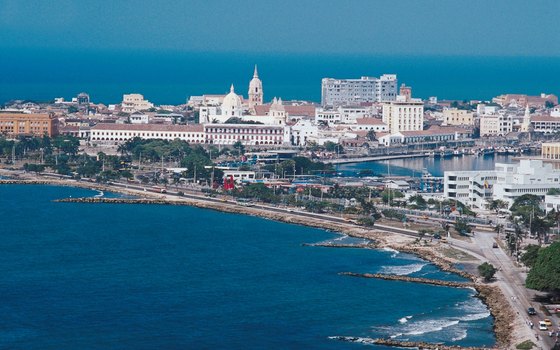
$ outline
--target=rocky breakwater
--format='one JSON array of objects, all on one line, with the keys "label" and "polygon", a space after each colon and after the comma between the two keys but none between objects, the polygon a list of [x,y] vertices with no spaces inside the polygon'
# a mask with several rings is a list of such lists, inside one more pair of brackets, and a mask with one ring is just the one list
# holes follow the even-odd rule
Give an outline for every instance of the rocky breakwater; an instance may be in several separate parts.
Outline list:
[{"label": "rocky breakwater", "polygon": [[377,279],[397,281],[417,283],[457,288],[474,288],[474,283],[470,282],[464,282],[448,281],[415,277],[397,275],[379,274],[364,273],[342,272],[341,275],[366,278],[373,278]]},{"label": "rocky breakwater", "polygon": [[47,180],[39,180],[19,179],[0,179],[0,185],[19,185],[23,184],[34,185],[50,185],[54,182]]},{"label": "rocky breakwater", "polygon": [[407,348],[411,348],[423,350],[492,350],[488,348],[474,347],[470,347],[452,346],[440,344],[434,344],[423,342],[418,342],[402,341],[390,339],[383,339],[377,338],[377,339],[362,337],[338,336],[332,336],[334,337],[329,337],[330,339],[364,344],[369,345],[381,345],[389,347]]}]

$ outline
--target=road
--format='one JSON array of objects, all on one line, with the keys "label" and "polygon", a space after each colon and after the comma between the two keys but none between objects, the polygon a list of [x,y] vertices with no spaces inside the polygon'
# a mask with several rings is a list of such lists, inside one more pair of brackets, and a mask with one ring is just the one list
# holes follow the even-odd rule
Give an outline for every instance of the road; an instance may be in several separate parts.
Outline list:
[{"label": "road", "polygon": [[[451,245],[466,252],[495,266],[499,270],[496,274],[496,282],[506,297],[509,301],[512,308],[519,316],[515,321],[515,325],[512,336],[520,342],[529,339],[536,343],[542,349],[552,349],[555,338],[548,337],[548,331],[538,331],[538,321],[548,317],[552,319],[553,323],[553,329],[558,329],[552,318],[544,315],[536,303],[532,301],[536,293],[524,287],[526,276],[525,267],[518,267],[511,257],[506,254],[501,248],[493,248],[496,235],[494,232],[479,231],[475,233],[472,242],[468,242],[456,239],[448,239]],[[537,311],[537,315],[530,317],[527,313],[527,307],[533,306]],[[530,321],[534,323],[533,329],[526,323]]]}]

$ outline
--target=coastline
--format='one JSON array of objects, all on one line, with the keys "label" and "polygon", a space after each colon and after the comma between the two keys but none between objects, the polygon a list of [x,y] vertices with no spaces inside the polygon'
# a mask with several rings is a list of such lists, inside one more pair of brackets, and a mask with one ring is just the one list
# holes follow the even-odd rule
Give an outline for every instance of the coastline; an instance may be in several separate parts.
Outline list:
[{"label": "coastline", "polygon": [[[454,273],[471,280],[478,297],[485,303],[494,319],[494,329],[497,343],[494,348],[501,349],[507,349],[512,347],[512,335],[516,334],[514,329],[516,316],[507,300],[499,287],[495,285],[484,284],[475,276],[463,270],[458,269],[455,265],[458,261],[445,256],[439,250],[440,244],[422,246],[414,244],[416,237],[407,236],[378,228],[370,229],[346,222],[334,222],[315,217],[309,217],[297,212],[283,213],[273,212],[264,208],[241,206],[234,202],[212,201],[207,198],[189,198],[100,184],[91,182],[52,178],[48,178],[19,171],[6,171],[0,168],[0,174],[11,176],[17,175],[18,179],[8,179],[0,180],[0,184],[28,184],[66,186],[113,192],[134,196],[140,199],[104,198],[75,198],[71,200],[60,200],[63,202],[67,201],[87,203],[126,203],[168,205],[184,205],[230,213],[257,216],[267,219],[333,231],[353,237],[368,239],[371,243],[354,246],[362,248],[389,248],[400,252],[414,254],[432,263],[442,270]],[[415,343],[424,348],[431,348],[425,343]],[[406,346],[403,342],[392,346]],[[441,345],[431,344],[435,347],[443,349]],[[452,347],[458,349],[462,347]]]}]

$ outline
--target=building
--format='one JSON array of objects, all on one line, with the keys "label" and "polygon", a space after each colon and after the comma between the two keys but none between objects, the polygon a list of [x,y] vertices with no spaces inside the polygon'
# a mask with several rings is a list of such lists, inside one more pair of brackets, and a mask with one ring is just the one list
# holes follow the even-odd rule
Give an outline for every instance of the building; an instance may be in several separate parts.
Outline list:
[{"label": "building", "polygon": [[497,113],[499,114],[487,115],[482,115],[480,118],[480,135],[481,137],[485,136],[489,137],[498,136],[503,136],[513,131],[513,124],[511,115],[503,113]]},{"label": "building", "polygon": [[531,117],[531,127],[534,132],[551,133],[557,132],[560,128],[560,118],[544,115],[535,115]]},{"label": "building", "polygon": [[7,137],[14,138],[21,135],[24,136],[39,136],[46,135],[50,137],[58,135],[58,120],[49,114],[37,114],[15,113],[0,113],[0,135],[6,135]]},{"label": "building", "polygon": [[149,122],[149,116],[145,114],[138,113],[134,113],[129,116],[129,120],[131,124],[148,124]]},{"label": "building", "polygon": [[552,164],[544,164],[543,160],[531,159],[521,159],[519,163],[514,164],[496,163],[495,170],[487,171],[445,171],[444,176],[444,196],[448,199],[456,199],[472,207],[484,208],[489,200],[504,200],[510,207],[517,198],[528,193],[544,198],[550,189],[560,188],[560,171],[553,168]]},{"label": "building", "polygon": [[349,105],[359,105],[362,103],[368,103],[394,100],[398,94],[397,81],[397,76],[393,74],[385,74],[380,77],[368,77],[364,76],[359,79],[344,79],[322,78],[322,107],[335,107]]},{"label": "building", "polygon": [[249,84],[248,97],[248,105],[251,110],[254,106],[258,105],[262,105],[264,99],[262,83],[258,75],[257,66],[255,65],[253,77]]},{"label": "building", "polygon": [[532,96],[521,94],[506,94],[495,97],[491,101],[498,104],[503,107],[508,105],[512,105],[516,106],[523,107],[527,106],[540,108],[544,107],[548,104],[557,105],[558,103],[558,97],[552,94],[546,94],[542,93],[538,96]]},{"label": "building", "polygon": [[113,142],[124,142],[130,139],[137,137],[144,139],[157,139],[170,140],[179,139],[191,143],[205,143],[205,137],[204,130],[202,125],[175,125],[153,124],[123,124],[101,123],[91,127],[90,140],[98,142],[108,141]]},{"label": "building", "polygon": [[354,124],[349,125],[350,129],[354,131],[369,131],[373,130],[375,132],[388,132],[389,130],[388,126],[380,119],[376,118],[357,118]]},{"label": "building", "polygon": [[424,115],[424,106],[421,99],[411,98],[407,98],[404,96],[400,95],[393,101],[383,103],[383,122],[387,124],[391,133],[395,133],[403,131],[415,131],[423,129]]},{"label": "building", "polygon": [[546,143],[542,143],[541,158],[545,160],[560,160],[560,142],[544,142]]},{"label": "building", "polygon": [[239,141],[245,145],[281,145],[285,142],[289,142],[289,134],[284,132],[289,128],[284,128],[284,126],[276,125],[250,124],[204,124],[204,133],[206,136],[206,142],[219,145],[232,145]]},{"label": "building", "polygon": [[147,100],[144,100],[144,96],[140,94],[123,94],[123,100],[121,105],[122,109],[122,112],[128,113],[132,113],[147,110],[155,106]]},{"label": "building", "polygon": [[460,110],[456,108],[448,108],[443,110],[443,121],[442,125],[457,126],[473,126],[474,122],[473,113],[465,110]]},{"label": "building", "polygon": [[496,163],[495,170],[497,176],[497,180],[493,190],[493,198],[505,201],[511,206],[516,198],[525,194],[529,194],[536,195],[543,198],[551,188],[560,188],[560,170],[556,170],[551,164],[545,164],[542,160],[534,159],[521,159],[518,164],[506,164]]},{"label": "building", "polygon": [[472,208],[485,208],[487,204],[492,198],[492,191],[493,187],[496,182],[497,176],[495,171],[444,171],[444,198],[452,200],[457,200],[466,205]]}]

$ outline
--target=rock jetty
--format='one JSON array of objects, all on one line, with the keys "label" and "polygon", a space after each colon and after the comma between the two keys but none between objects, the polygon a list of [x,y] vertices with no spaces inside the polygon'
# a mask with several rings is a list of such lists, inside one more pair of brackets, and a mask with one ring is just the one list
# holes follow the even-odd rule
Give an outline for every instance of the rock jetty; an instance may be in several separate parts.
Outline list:
[{"label": "rock jetty", "polygon": [[447,345],[439,344],[434,344],[423,342],[399,341],[400,340],[376,338],[378,339],[363,337],[337,336],[333,336],[328,339],[338,340],[348,342],[352,342],[370,345],[382,345],[390,347],[409,348],[413,348],[423,350],[491,350],[490,348],[472,347],[451,346]]},{"label": "rock jetty", "polygon": [[378,279],[396,281],[408,282],[425,284],[457,288],[473,288],[475,287],[474,283],[470,282],[464,282],[448,281],[415,277],[406,276],[398,275],[362,273],[344,272],[339,274],[342,275],[357,277]]}]

